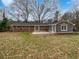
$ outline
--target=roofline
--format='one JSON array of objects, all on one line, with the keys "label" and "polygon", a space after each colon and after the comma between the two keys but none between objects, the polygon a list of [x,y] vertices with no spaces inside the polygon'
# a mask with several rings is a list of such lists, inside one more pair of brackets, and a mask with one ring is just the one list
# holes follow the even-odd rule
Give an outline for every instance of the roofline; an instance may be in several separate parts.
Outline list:
[{"label": "roofline", "polygon": [[69,21],[60,21],[56,23],[43,23],[37,24],[33,24],[27,23],[29,24],[25,23],[27,24],[19,24],[15,23],[10,25],[11,26],[49,26],[56,25],[62,22],[66,22],[71,24],[74,25],[75,25],[75,24]]},{"label": "roofline", "polygon": [[[75,25],[75,24],[69,21],[65,21],[73,25]],[[56,25],[62,22],[61,20],[60,22],[56,23]]]}]

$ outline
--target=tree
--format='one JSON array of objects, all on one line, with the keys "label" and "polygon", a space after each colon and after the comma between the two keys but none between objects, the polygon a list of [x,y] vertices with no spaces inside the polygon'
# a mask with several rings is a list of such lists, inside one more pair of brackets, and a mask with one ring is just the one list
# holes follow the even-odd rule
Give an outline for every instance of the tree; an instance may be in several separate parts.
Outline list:
[{"label": "tree", "polygon": [[59,21],[60,16],[61,16],[59,11],[57,11],[55,12],[54,21]]},{"label": "tree", "polygon": [[[39,22],[40,24],[40,22],[46,20],[44,19],[48,19],[49,16],[54,17],[53,16],[53,14],[57,9],[57,0],[40,0],[43,2],[39,2],[38,0],[31,0],[31,10],[32,10],[31,14],[34,20]],[[52,15],[52,16],[51,16],[51,15]]]},{"label": "tree", "polygon": [[77,31],[79,31],[79,10],[74,10],[73,13],[73,20],[72,21],[75,25]]},{"label": "tree", "polygon": [[72,21],[74,17],[73,18],[73,13],[71,12],[68,12],[64,13],[64,14],[61,19],[63,20],[67,20]]},{"label": "tree", "polygon": [[39,22],[43,21],[41,22],[45,21],[44,20],[49,18],[49,17],[53,18],[54,14],[58,8],[57,5],[57,0],[41,0],[41,2],[38,1],[40,0],[15,0],[13,4],[11,6],[10,5],[8,9],[10,10],[8,12],[11,16],[12,14],[13,19],[14,17],[18,20],[21,20],[19,19],[23,20],[22,19],[25,20],[25,22],[28,22],[30,17],[31,19]]},{"label": "tree", "polygon": [[31,11],[30,8],[30,0],[15,0],[13,4],[7,8],[9,9],[8,12],[11,16],[16,18],[18,22],[21,18],[22,19],[26,22],[28,22],[29,15]]},{"label": "tree", "polygon": [[0,31],[8,31],[9,27],[9,23],[7,18],[5,18],[1,21],[0,26]]}]

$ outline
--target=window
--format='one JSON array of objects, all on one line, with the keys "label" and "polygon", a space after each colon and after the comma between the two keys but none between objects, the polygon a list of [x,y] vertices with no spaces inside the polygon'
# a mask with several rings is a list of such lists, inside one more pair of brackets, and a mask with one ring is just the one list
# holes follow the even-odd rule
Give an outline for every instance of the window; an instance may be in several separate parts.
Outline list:
[{"label": "window", "polygon": [[67,25],[61,25],[61,31],[67,31]]}]

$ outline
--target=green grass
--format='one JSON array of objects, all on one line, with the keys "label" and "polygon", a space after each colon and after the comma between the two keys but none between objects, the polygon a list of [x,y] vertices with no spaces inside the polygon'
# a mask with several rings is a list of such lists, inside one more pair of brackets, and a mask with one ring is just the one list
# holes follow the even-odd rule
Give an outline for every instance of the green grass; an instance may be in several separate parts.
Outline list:
[{"label": "green grass", "polygon": [[11,33],[7,32],[9,33],[0,33],[0,59],[79,59],[79,34],[73,34],[73,35],[71,34],[67,35],[69,34],[63,35],[58,35],[60,34],[56,35],[57,34],[53,35],[33,35],[29,33],[19,32],[21,33]]}]

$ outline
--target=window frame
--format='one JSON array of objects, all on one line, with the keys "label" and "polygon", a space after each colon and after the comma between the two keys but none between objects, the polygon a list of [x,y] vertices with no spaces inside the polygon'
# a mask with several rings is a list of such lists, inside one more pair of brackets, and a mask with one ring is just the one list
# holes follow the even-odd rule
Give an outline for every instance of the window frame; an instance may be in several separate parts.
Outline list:
[{"label": "window frame", "polygon": [[[68,29],[68,28],[67,24],[62,24],[61,27],[61,31],[67,31]],[[66,29],[62,29],[62,27],[63,27],[66,26]]]}]

